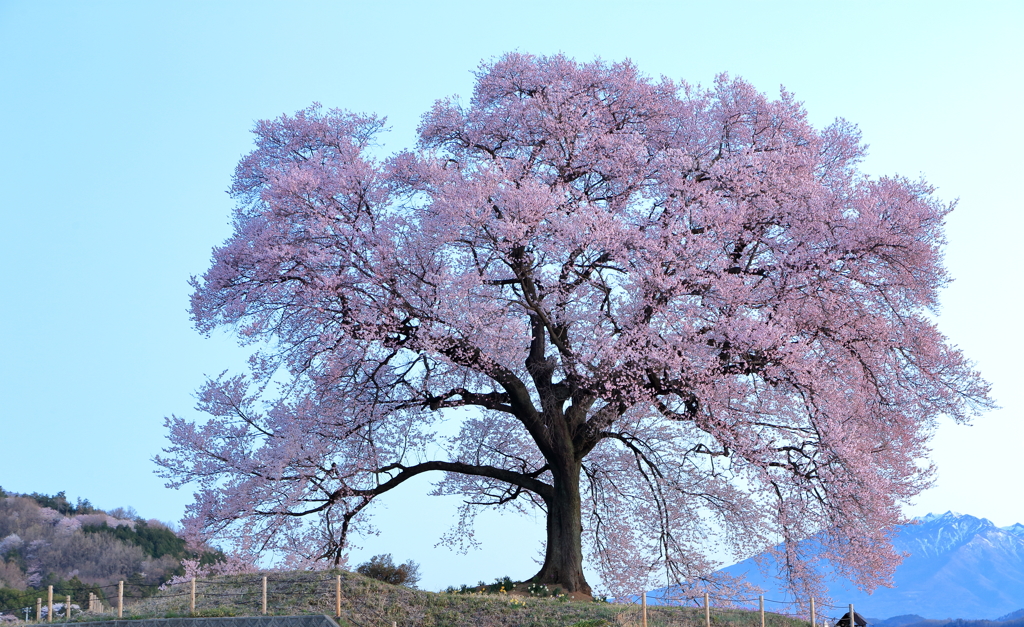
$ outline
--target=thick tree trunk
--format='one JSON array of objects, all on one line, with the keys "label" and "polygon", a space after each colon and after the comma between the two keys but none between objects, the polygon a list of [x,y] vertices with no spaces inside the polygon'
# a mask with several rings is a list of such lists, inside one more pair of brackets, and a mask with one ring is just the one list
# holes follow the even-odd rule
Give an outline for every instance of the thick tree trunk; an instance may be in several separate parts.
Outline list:
[{"label": "thick tree trunk", "polygon": [[580,484],[580,463],[570,462],[557,469],[553,467],[553,497],[547,504],[547,540],[544,564],[541,569],[530,581],[550,586],[558,586],[567,592],[591,595],[591,588],[585,579],[582,567],[583,560],[581,539],[582,531]]}]

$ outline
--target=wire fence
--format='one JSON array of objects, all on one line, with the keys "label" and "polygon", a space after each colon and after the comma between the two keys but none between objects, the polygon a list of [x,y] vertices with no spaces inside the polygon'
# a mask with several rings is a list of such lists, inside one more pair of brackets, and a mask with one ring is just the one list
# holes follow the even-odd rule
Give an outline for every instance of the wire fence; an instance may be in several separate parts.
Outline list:
[{"label": "wire fence", "polygon": [[[175,601],[188,600],[187,614],[201,616],[205,610],[196,604],[212,599],[220,601],[229,599],[237,606],[255,605],[256,613],[267,614],[277,605],[288,605],[288,599],[326,594],[328,590],[317,590],[327,583],[336,583],[340,589],[340,576],[331,579],[321,578],[273,578],[259,575],[255,583],[263,585],[256,592],[249,589],[254,582],[234,575],[228,580],[194,579],[163,585],[157,594],[144,590],[155,586],[132,585],[124,581],[103,585],[82,586],[82,590],[70,595],[55,592],[53,586],[37,593],[34,604],[0,604],[0,626],[9,621],[12,616],[28,622],[66,622],[87,617],[110,615],[122,618],[129,609],[138,609],[138,605],[144,601],[159,602],[161,606],[175,608]],[[305,588],[294,589],[296,583]],[[31,596],[32,592],[27,592],[22,598]]]},{"label": "wire fence", "polygon": [[[397,626],[396,616],[381,609],[369,615],[353,611],[353,603],[342,591],[342,575],[324,576],[320,572],[304,577],[277,577],[265,575],[237,575],[212,579],[192,579],[165,584],[158,594],[147,593],[143,587],[122,581],[102,586],[90,586],[76,596],[56,594],[51,586],[36,597],[34,604],[0,607],[0,625],[14,620],[32,622],[70,622],[107,616],[118,619],[139,617],[146,615],[214,617],[231,615],[217,612],[228,599],[232,608],[247,615],[279,615],[283,612],[329,614],[358,627]],[[760,613],[760,627],[780,627],[793,619],[810,622],[811,627],[855,627],[853,607],[821,603],[814,600],[782,600],[757,598],[728,598],[707,594],[695,597],[672,597],[662,592],[649,603],[647,593],[615,600],[614,621],[621,627],[708,627],[742,622],[749,626],[751,612]],[[304,610],[296,612],[296,599]]]},{"label": "wire fence", "polygon": [[813,599],[799,600],[781,600],[766,598],[762,596],[748,598],[738,597],[720,597],[713,595],[671,597],[663,592],[653,599],[655,603],[647,604],[647,593],[616,601],[632,606],[634,616],[628,616],[618,622],[625,627],[660,627],[676,624],[676,617],[660,615],[662,608],[682,607],[696,610],[699,620],[694,621],[692,617],[686,623],[707,626],[744,622],[749,624],[750,613],[760,613],[760,627],[772,627],[793,619],[805,621],[813,627],[863,627],[856,624],[857,615],[853,605],[836,605]]}]

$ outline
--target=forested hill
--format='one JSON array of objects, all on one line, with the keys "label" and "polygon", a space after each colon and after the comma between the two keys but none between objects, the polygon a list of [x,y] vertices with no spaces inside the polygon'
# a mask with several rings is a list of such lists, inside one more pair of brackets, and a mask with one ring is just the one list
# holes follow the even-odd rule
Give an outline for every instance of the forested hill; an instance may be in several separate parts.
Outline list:
[{"label": "forested hill", "polygon": [[150,594],[163,582],[182,571],[181,560],[187,557],[201,557],[207,562],[219,559],[216,551],[207,551],[201,556],[189,551],[185,541],[167,526],[155,520],[143,520],[132,508],[106,511],[95,508],[86,500],[69,501],[63,492],[54,495],[9,493],[0,488],[0,611],[25,604],[33,605],[38,592],[53,584],[57,596],[73,595],[75,603],[84,603],[91,591],[105,598],[102,587],[123,580],[135,597]]}]

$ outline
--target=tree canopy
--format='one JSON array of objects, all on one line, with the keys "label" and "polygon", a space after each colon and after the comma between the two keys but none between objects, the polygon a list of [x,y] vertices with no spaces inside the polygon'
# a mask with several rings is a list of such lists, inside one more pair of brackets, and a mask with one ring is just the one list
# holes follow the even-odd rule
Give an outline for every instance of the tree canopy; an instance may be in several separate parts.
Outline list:
[{"label": "tree canopy", "polygon": [[712,539],[744,556],[780,542],[792,585],[814,591],[813,561],[828,558],[862,587],[884,582],[898,563],[888,533],[905,520],[899,508],[930,483],[927,443],[938,416],[964,421],[990,404],[987,386],[929,318],[947,277],[941,264],[944,217],[953,207],[936,199],[928,183],[898,177],[868,178],[857,169],[865,150],[855,126],[842,120],[816,130],[791,93],[771,100],[743,81],[721,75],[709,89],[644,76],[632,65],[510,54],[480,66],[471,100],[443,99],[422,117],[417,148],[377,160],[371,153],[384,119],[316,106],[255,125],[256,147],[237,167],[231,192],[237,200],[233,235],[214,251],[211,268],[193,283],[192,316],[201,333],[226,325],[256,348],[250,373],[214,377],[198,393],[205,422],[168,418],[171,444],[159,460],[172,486],[196,482],[198,494],[184,521],[189,531],[233,540],[240,552],[276,551],[295,562],[343,560],[347,540],[374,499],[425,471],[438,473],[435,493],[464,495],[463,525],[478,507],[540,508],[547,518],[546,561],[532,580],[589,594],[582,568],[585,553],[611,591],[637,590],[653,581],[709,586]]}]

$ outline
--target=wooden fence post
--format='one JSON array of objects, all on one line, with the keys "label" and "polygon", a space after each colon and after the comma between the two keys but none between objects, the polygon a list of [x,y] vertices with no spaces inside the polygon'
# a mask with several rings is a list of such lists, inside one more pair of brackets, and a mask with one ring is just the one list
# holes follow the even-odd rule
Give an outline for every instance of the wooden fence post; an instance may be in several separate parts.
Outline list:
[{"label": "wooden fence post", "polygon": [[267,614],[267,576],[262,576],[262,614],[265,615]]},{"label": "wooden fence post", "polygon": [[648,623],[647,622],[647,607],[646,590],[642,594],[642,627],[647,627]]},{"label": "wooden fence post", "polygon": [[341,576],[336,574],[336,617],[341,618]]},{"label": "wooden fence post", "polygon": [[810,619],[811,627],[816,627],[815,604],[814,598],[812,596],[810,599]]},{"label": "wooden fence post", "polygon": [[706,627],[710,627],[711,624],[710,619],[710,613],[709,594],[704,592],[704,594],[705,623]]},{"label": "wooden fence post", "polygon": [[192,576],[191,581],[191,585],[190,608],[190,612],[193,616],[195,614],[196,596],[196,578]]},{"label": "wooden fence post", "polygon": [[37,598],[36,609],[36,620],[37,622],[41,621],[41,616],[42,598]]},{"label": "wooden fence post", "polygon": [[65,607],[66,611],[66,619],[70,622],[71,616],[71,596],[67,594],[66,599]]},{"label": "wooden fence post", "polygon": [[760,623],[761,627],[765,627],[764,601],[763,595],[759,595],[759,603]]},{"label": "wooden fence post", "polygon": [[47,622],[53,622],[53,586],[49,584],[48,589],[48,609]]},{"label": "wooden fence post", "polygon": [[123,616],[123,603],[124,583],[122,579],[118,585],[118,617],[120,620]]}]

